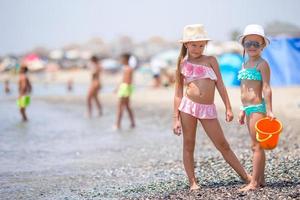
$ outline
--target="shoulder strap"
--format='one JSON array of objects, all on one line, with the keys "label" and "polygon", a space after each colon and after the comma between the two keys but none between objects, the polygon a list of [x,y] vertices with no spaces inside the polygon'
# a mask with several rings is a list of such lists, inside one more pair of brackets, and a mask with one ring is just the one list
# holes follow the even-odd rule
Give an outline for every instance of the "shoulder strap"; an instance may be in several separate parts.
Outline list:
[{"label": "shoulder strap", "polygon": [[245,69],[245,65],[247,64],[248,60],[246,62],[245,60],[242,64],[242,69]]}]

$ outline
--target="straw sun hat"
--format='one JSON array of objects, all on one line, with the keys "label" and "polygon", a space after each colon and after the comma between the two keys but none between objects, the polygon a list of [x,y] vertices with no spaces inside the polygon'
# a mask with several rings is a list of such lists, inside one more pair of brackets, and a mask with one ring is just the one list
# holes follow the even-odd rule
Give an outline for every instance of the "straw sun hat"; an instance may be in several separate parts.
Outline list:
[{"label": "straw sun hat", "polygon": [[243,34],[240,36],[239,36],[238,40],[240,44],[242,44],[245,37],[249,35],[258,35],[262,37],[263,37],[264,41],[266,45],[266,46],[270,44],[270,43],[269,39],[265,36],[264,30],[262,26],[255,24],[251,24],[247,26],[246,27],[244,30]]},{"label": "straw sun hat", "polygon": [[179,40],[180,43],[182,43],[194,41],[208,41],[212,39],[208,38],[207,33],[203,25],[201,24],[194,24],[192,25],[188,25],[184,27],[183,36],[182,40]]}]

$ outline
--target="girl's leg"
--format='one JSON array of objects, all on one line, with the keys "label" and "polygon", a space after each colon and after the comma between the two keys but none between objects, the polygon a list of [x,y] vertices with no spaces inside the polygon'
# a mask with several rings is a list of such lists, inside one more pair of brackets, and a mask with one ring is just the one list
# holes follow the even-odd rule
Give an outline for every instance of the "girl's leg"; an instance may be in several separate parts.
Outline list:
[{"label": "girl's leg", "polygon": [[180,111],[180,115],[183,133],[183,159],[184,167],[188,177],[191,191],[192,190],[200,188],[199,187],[196,180],[195,176],[194,167],[194,154],[195,142],[197,123],[197,119],[194,117],[188,114],[181,112]]},{"label": "girl's leg", "polygon": [[94,96],[94,100],[95,100],[99,113],[99,116],[102,116],[102,106],[98,97],[98,92],[96,92]]},{"label": "girl's leg", "polygon": [[135,126],[135,124],[133,112],[131,108],[130,107],[130,101],[129,96],[127,99],[126,97],[125,104],[126,108],[128,112],[131,123],[131,128],[134,128]]},{"label": "girl's leg", "polygon": [[247,124],[248,128],[251,138],[252,142],[253,160],[253,167],[252,178],[251,182],[247,186],[242,189],[242,191],[246,191],[255,189],[259,187],[260,185],[264,185],[264,179],[265,159],[265,154],[264,150],[260,147],[259,142],[256,141],[256,136],[255,123],[260,119],[264,117],[264,114],[260,113],[252,113],[249,118],[248,116],[247,119]]},{"label": "girl's leg", "polygon": [[93,92],[93,88],[90,88],[88,92],[87,101],[87,117],[91,117],[92,109],[92,102]]},{"label": "girl's leg", "polygon": [[219,150],[226,161],[239,175],[246,183],[250,182],[250,177],[246,172],[239,161],[234,153],[231,149],[224,135],[221,127],[219,123],[218,119],[201,119],[200,121],[205,131],[217,149]]},{"label": "girl's leg", "polygon": [[118,106],[117,115],[116,128],[119,129],[121,128],[121,121],[123,113],[125,107],[124,98],[120,98]]}]

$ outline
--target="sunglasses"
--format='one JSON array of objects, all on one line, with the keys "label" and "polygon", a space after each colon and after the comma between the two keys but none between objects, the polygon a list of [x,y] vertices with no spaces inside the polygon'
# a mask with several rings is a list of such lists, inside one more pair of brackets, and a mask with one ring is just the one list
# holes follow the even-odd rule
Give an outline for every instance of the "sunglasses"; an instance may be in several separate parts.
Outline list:
[{"label": "sunglasses", "polygon": [[263,44],[258,43],[260,42],[254,41],[247,41],[243,43],[243,47],[246,48],[250,48],[252,46],[256,48],[260,48]]}]

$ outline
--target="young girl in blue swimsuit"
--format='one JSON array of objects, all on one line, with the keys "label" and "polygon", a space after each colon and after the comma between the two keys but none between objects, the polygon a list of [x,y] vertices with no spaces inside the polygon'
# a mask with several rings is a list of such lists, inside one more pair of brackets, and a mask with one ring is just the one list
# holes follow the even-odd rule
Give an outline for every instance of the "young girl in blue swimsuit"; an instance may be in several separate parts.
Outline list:
[{"label": "young girl in blue swimsuit", "polygon": [[241,111],[239,115],[239,120],[240,124],[244,124],[245,117],[252,142],[253,160],[253,169],[251,182],[240,191],[244,191],[253,190],[258,188],[264,186],[265,182],[264,178],[265,162],[265,153],[256,140],[255,123],[260,119],[266,116],[273,119],[274,115],[272,111],[272,94],[270,84],[270,68],[268,64],[261,56],[263,49],[270,43],[264,33],[264,29],[259,25],[254,24],[246,26],[243,35],[239,38],[239,42],[243,45],[244,51],[248,56],[248,60],[243,65],[241,70],[239,71],[238,78],[241,82],[241,99],[243,106],[241,107]]}]

